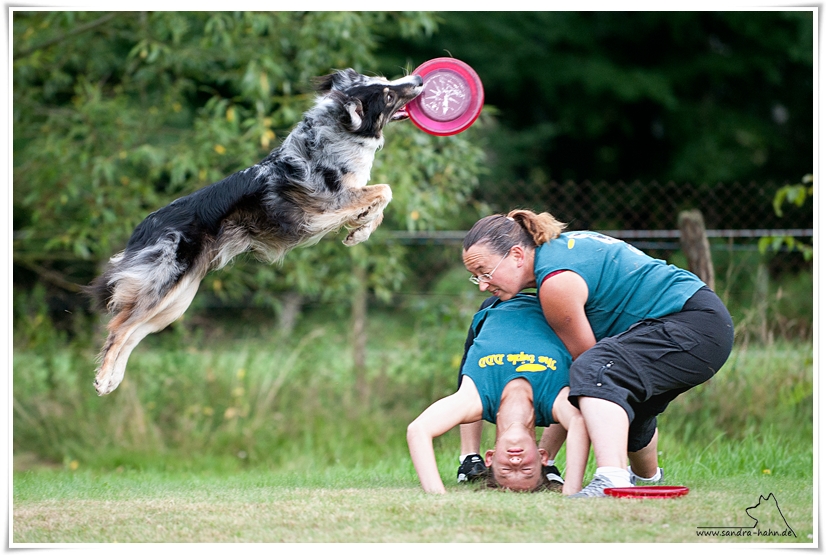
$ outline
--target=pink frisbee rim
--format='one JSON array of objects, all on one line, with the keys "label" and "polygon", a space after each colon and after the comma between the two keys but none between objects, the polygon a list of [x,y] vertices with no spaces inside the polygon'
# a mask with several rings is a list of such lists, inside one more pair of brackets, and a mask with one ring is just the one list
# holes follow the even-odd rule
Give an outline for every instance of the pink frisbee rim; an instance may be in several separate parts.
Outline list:
[{"label": "pink frisbee rim", "polygon": [[432,135],[445,136],[457,134],[469,128],[476,120],[481,113],[484,102],[484,92],[482,83],[475,71],[466,63],[455,58],[443,57],[430,60],[420,65],[412,74],[421,76],[427,88],[427,76],[438,71],[449,71],[454,73],[462,80],[469,90],[470,94],[470,102],[463,112],[453,119],[446,121],[439,121],[428,116],[424,111],[421,104],[428,90],[423,91],[421,95],[408,104],[407,110],[410,120],[420,129]]},{"label": "pink frisbee rim", "polygon": [[628,498],[646,498],[650,499],[657,498],[670,498],[683,496],[689,493],[689,488],[685,486],[631,486],[633,487],[615,488],[607,488],[604,490],[606,494],[613,497]]}]

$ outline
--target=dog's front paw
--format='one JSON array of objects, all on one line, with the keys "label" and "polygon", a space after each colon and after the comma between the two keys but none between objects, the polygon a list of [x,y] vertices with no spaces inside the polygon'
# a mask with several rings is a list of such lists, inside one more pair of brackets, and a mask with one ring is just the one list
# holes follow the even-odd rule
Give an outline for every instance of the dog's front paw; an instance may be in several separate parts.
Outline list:
[{"label": "dog's front paw", "polygon": [[384,210],[392,199],[392,192],[389,186],[384,184],[380,184],[371,186],[367,188],[370,192],[372,197],[372,201],[368,202],[351,222],[356,225],[363,225],[373,221],[382,216]]},{"label": "dog's front paw", "polygon": [[381,216],[386,205],[383,201],[379,200],[374,202],[356,216],[354,222],[358,224],[366,224],[371,222],[380,216]]},{"label": "dog's front paw", "polygon": [[380,212],[377,218],[365,224],[350,230],[346,238],[342,241],[345,246],[352,246],[365,241],[369,238],[372,232],[376,230],[383,220],[383,213]]},{"label": "dog's front paw", "polygon": [[349,232],[346,238],[342,241],[344,245],[349,246],[353,246],[367,240],[372,232],[371,226],[367,225],[355,229]]}]

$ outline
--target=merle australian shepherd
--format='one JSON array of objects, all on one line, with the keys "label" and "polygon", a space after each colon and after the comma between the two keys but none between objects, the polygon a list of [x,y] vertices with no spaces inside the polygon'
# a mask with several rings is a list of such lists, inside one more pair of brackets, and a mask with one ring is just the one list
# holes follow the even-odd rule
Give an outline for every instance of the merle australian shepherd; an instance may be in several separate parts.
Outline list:
[{"label": "merle australian shepherd", "polygon": [[205,274],[222,267],[239,254],[250,251],[263,261],[277,262],[292,248],[314,244],[327,234],[345,228],[349,231],[342,243],[351,246],[366,240],[381,222],[384,209],[391,200],[391,188],[383,184],[367,186],[376,150],[383,145],[383,129],[388,122],[407,118],[404,106],[422,92],[422,78],[414,74],[394,81],[362,75],[349,68],[317,79],[317,101],[282,143],[261,162],[177,200],[149,215],[134,231],[124,251],[111,258],[105,271],[86,288],[99,307],[109,311],[108,337],[101,352],[94,383],[98,395],[110,394],[122,381],[130,352],[147,335],[161,330],[181,316],[190,305]]}]

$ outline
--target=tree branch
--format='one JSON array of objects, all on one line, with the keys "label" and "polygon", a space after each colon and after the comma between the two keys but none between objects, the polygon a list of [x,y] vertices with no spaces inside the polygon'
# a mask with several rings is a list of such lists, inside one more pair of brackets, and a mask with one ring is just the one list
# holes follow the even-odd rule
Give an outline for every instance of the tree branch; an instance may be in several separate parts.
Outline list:
[{"label": "tree branch", "polygon": [[118,15],[120,12],[112,12],[95,20],[79,26],[68,32],[53,38],[43,43],[23,50],[14,55],[13,60],[16,61],[31,54],[36,51],[60,42],[75,35],[85,32],[108,22]]},{"label": "tree branch", "polygon": [[58,272],[48,269],[28,260],[17,258],[13,261],[23,266],[34,272],[46,281],[61,288],[77,294],[82,291],[81,285],[68,281]]}]

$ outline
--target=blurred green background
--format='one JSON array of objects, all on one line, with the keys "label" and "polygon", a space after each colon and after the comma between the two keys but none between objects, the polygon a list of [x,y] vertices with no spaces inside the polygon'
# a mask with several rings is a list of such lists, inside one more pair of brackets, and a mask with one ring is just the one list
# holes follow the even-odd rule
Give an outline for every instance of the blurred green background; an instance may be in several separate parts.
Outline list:
[{"label": "blurred green background", "polygon": [[[96,465],[105,468],[146,464],[241,466],[252,464],[358,464],[383,459],[407,460],[403,427],[430,403],[453,389],[468,321],[483,297],[467,283],[456,240],[426,240],[427,232],[462,232],[482,215],[528,203],[526,193],[540,191],[530,202],[569,221],[577,219],[556,201],[565,182],[575,205],[588,203],[585,183],[600,183],[618,229],[639,229],[629,205],[653,211],[667,200],[666,183],[689,184],[701,191],[690,208],[704,209],[703,191],[725,188],[730,211],[716,226],[735,227],[736,211],[756,213],[749,201],[764,193],[759,228],[812,228],[813,166],[813,16],[811,10],[698,12],[96,12],[14,10],[12,14],[13,110],[13,446],[16,464]],[[485,87],[485,111],[469,131],[450,137],[430,137],[408,122],[389,126],[371,181],[391,184],[395,195],[381,227],[367,243],[348,250],[337,236],[290,254],[276,267],[243,258],[206,278],[192,307],[180,321],[144,341],[133,354],[124,384],[110,396],[98,399],[91,384],[104,323],[79,293],[149,212],[260,160],[284,138],[312,101],[311,78],[345,67],[394,79],[439,56],[459,57],[476,69]],[[772,426],[771,436],[799,443],[811,453],[813,305],[812,237],[712,240],[717,289],[735,317],[738,344],[728,372],[669,412],[669,435],[688,445],[721,435],[734,441]],[[678,242],[645,248],[654,255],[686,267]],[[675,227],[676,221],[648,222],[640,229]]]}]

